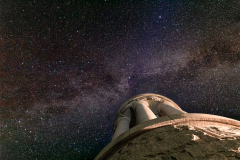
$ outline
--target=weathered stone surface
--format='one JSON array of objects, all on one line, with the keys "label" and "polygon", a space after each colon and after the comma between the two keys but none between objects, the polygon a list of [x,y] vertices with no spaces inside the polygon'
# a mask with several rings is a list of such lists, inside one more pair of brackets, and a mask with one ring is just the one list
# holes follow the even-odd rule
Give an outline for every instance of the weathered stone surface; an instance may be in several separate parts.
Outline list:
[{"label": "weathered stone surface", "polygon": [[112,156],[111,160],[167,160],[199,159],[200,160],[204,159],[209,160],[236,159],[240,159],[240,137],[220,139],[212,137],[198,130],[190,130],[188,126],[178,126],[177,128],[173,126],[167,126],[165,127],[157,128],[144,133],[133,139],[131,141],[115,154]]}]

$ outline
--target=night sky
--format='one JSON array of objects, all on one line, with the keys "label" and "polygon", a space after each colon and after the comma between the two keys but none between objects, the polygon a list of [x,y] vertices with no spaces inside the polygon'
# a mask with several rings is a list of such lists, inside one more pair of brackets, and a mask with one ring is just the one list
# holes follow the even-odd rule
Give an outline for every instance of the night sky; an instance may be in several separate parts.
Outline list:
[{"label": "night sky", "polygon": [[91,160],[111,141],[113,121],[120,106],[131,97],[143,93],[155,93],[163,95],[173,100],[184,110],[191,113],[205,113],[219,115],[240,120],[240,0],[144,0],[118,0],[93,1],[75,0],[0,0],[0,131],[0,156],[2,160],[21,159],[72,159]]}]

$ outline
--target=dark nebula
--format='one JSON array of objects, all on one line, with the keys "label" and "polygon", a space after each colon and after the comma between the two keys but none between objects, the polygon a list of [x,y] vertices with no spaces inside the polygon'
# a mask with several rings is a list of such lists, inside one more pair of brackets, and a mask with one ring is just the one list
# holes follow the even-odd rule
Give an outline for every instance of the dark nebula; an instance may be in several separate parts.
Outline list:
[{"label": "dark nebula", "polygon": [[111,141],[113,121],[120,106],[127,100],[135,95],[145,93],[156,93],[166,96],[174,101],[184,110],[191,113],[205,113],[219,115],[240,120],[240,2],[236,0],[222,0],[210,1],[196,0],[162,1],[147,0],[143,1],[125,0],[118,1],[102,0],[97,1],[69,0],[50,1],[40,0],[1,0],[0,5],[0,82],[1,89],[0,106],[0,130],[0,159],[76,159],[85,160],[92,159]]}]

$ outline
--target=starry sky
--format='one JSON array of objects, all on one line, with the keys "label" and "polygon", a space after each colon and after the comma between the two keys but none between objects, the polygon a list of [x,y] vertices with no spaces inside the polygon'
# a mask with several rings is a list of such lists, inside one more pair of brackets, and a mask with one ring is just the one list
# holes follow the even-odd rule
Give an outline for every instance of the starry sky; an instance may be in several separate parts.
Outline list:
[{"label": "starry sky", "polygon": [[163,95],[175,101],[182,109],[190,113],[203,113],[219,115],[240,120],[240,0],[136,0],[51,0],[0,0],[0,7],[0,131],[0,152],[1,159],[70,159],[91,160],[110,142],[112,135],[112,127],[115,116],[120,106],[131,97],[143,93],[155,93]]}]

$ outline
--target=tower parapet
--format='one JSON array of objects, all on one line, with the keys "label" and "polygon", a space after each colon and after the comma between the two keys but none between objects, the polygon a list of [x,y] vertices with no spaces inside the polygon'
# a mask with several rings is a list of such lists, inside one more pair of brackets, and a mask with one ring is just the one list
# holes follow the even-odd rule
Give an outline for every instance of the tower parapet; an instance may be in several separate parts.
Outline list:
[{"label": "tower parapet", "polygon": [[169,99],[163,96],[155,94],[142,94],[132,98],[122,105],[117,114],[115,119],[114,126],[113,130],[114,134],[112,139],[114,139],[129,129],[137,125],[150,120],[154,119],[158,117],[167,116],[177,114],[182,114],[186,113],[175,103]]}]

